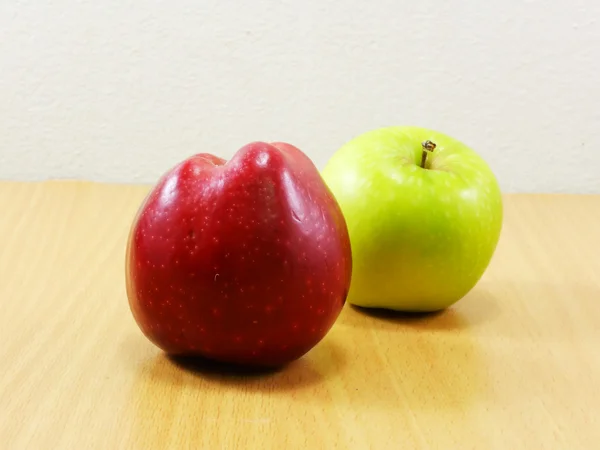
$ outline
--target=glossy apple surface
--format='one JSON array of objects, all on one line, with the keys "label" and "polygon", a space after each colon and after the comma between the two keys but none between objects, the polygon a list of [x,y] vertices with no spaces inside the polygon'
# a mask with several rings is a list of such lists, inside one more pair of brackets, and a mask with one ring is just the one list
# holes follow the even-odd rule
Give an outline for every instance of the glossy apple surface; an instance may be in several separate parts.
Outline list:
[{"label": "glossy apple surface", "polygon": [[290,144],[255,142],[242,147],[229,162],[209,154],[199,154],[180,163],[163,176],[144,201],[132,225],[127,246],[126,265],[127,290],[131,311],[142,332],[156,345],[171,355],[196,355],[231,363],[261,366],[278,366],[299,358],[317,344],[331,328],[344,305],[351,279],[351,251],[346,224],[338,204],[310,159]]},{"label": "glossy apple surface", "polygon": [[[503,214],[501,193],[496,178],[487,164],[475,151],[457,140],[439,132],[417,127],[388,127],[370,131],[353,139],[336,152],[321,173],[343,210],[350,235],[353,258],[353,273],[348,302],[359,306],[407,311],[434,311],[446,308],[459,300],[473,288],[486,270],[495,251],[501,230]],[[421,167],[423,143],[429,140],[437,147],[426,154],[425,169]]]}]

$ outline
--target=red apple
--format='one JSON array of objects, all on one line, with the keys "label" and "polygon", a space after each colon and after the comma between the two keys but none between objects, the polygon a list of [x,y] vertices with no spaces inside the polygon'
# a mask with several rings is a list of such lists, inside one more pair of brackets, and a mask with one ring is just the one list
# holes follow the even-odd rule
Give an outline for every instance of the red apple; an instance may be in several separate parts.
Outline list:
[{"label": "red apple", "polygon": [[127,246],[126,266],[127,292],[132,313],[141,330],[149,340],[168,353],[176,355],[198,355],[225,362],[262,366],[279,366],[300,358],[320,341],[332,327],[345,303],[351,277],[351,249],[346,223],[338,204],[311,160],[297,148],[288,144],[255,142],[242,147],[229,162],[209,154],[198,154],[180,163],[164,175],[143,202],[132,225]]}]

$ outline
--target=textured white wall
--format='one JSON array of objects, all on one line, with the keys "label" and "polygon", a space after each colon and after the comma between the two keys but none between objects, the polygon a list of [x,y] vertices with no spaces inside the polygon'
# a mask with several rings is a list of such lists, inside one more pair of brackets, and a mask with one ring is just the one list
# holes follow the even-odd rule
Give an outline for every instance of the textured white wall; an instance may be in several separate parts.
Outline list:
[{"label": "textured white wall", "polygon": [[226,157],[251,140],[284,140],[300,146],[320,167],[342,143],[359,133],[383,125],[412,124],[439,129],[471,144],[486,158],[496,172],[505,191],[600,192],[600,2],[578,0],[484,2],[479,0],[457,2],[392,0],[351,1],[195,0],[138,2],[118,0],[4,0],[0,4],[0,179],[80,178],[103,181],[150,182],[177,161],[201,150]]}]

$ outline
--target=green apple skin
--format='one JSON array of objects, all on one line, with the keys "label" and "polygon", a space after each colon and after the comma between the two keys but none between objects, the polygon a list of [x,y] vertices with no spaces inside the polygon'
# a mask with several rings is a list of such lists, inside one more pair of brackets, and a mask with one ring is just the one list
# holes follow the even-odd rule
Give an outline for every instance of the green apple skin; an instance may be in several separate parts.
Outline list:
[{"label": "green apple skin", "polygon": [[[478,282],[487,268],[495,251],[501,232],[503,216],[502,196],[496,177],[488,165],[473,149],[451,137],[430,129],[408,126],[397,126],[372,130],[353,139],[335,153],[323,169],[322,176],[341,206],[349,231],[354,266],[348,300],[351,304],[368,308],[381,308],[409,312],[432,312],[447,308],[465,296]],[[436,144],[435,150],[428,154],[424,169],[420,165],[423,151],[421,143],[428,140]]]}]

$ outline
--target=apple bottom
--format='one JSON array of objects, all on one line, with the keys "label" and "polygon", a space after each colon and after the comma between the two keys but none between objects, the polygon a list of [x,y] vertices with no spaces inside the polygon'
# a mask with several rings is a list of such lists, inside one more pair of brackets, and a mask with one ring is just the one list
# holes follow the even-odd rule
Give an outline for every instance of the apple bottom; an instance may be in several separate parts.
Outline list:
[{"label": "apple bottom", "polygon": [[312,334],[312,338],[308,343],[305,339],[287,344],[282,344],[276,347],[261,345],[262,344],[247,346],[241,341],[238,346],[232,345],[225,348],[221,347],[216,348],[207,343],[198,345],[199,349],[193,348],[185,349],[178,345],[169,343],[159,335],[144,332],[145,336],[155,345],[170,356],[188,358],[201,358],[223,363],[259,367],[281,367],[301,358],[316,346],[325,336],[331,327],[317,334]]},{"label": "apple bottom", "polygon": [[[236,326],[232,332],[221,331],[214,333],[206,330],[212,328],[208,322],[205,326],[197,326],[191,332],[183,329],[164,328],[159,326],[142,325],[141,329],[144,335],[155,345],[170,356],[186,358],[200,358],[223,363],[253,367],[277,368],[288,364],[302,357],[312,349],[325,337],[332,327],[340,313],[331,312],[328,318],[318,325],[302,330],[295,324],[289,326],[287,330],[270,323],[263,324],[264,329],[271,327],[278,329],[274,332],[244,333]],[[133,313],[138,323],[144,323],[144,319]]]},{"label": "apple bottom", "polygon": [[184,350],[177,348],[162,347],[150,337],[148,337],[151,341],[160,348],[168,355],[174,357],[179,357],[187,359],[204,359],[222,363],[247,367],[266,368],[279,368],[298,360],[310,351],[321,341],[324,336],[319,337],[319,339],[310,343],[301,343],[290,345],[283,345],[278,348],[255,349],[256,347],[247,348],[242,346],[236,348],[220,349],[214,349],[206,345],[202,351],[190,350]]}]

